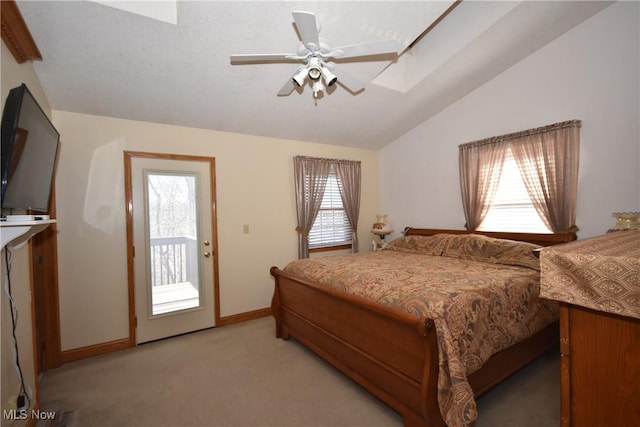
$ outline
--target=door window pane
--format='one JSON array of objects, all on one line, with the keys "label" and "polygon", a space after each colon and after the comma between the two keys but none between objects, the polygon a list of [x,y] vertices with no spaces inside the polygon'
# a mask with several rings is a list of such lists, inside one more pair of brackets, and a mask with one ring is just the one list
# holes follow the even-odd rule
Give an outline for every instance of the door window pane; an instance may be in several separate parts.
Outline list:
[{"label": "door window pane", "polygon": [[150,311],[151,315],[157,315],[195,308],[201,306],[200,297],[199,263],[197,234],[197,176],[189,174],[154,172],[147,171],[145,175],[149,254],[148,266],[149,276]]}]

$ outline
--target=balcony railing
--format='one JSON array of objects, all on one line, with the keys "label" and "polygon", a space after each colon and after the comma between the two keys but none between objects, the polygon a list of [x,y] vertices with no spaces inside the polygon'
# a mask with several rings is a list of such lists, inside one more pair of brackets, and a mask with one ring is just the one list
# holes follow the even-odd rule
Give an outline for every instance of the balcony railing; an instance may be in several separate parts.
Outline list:
[{"label": "balcony railing", "polygon": [[150,262],[151,270],[150,272],[152,287],[188,282],[197,285],[198,281],[197,260],[197,242],[195,238],[187,237],[163,237],[163,238],[150,238]]}]

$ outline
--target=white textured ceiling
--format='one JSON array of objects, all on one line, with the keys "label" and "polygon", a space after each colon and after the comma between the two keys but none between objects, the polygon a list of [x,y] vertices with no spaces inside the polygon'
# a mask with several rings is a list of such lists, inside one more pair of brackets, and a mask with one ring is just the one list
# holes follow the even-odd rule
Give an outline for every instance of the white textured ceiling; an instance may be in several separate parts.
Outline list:
[{"label": "white textured ceiling", "polygon": [[[607,2],[577,1],[484,2],[480,1],[311,1],[293,2],[271,1],[177,1],[177,25],[96,3],[73,1],[17,1],[19,7],[44,59],[34,66],[53,109],[120,118],[339,145],[379,149],[605,7]],[[290,12],[297,10],[314,11],[321,25],[321,36],[335,46],[393,38],[403,45],[397,61],[358,61],[338,64],[336,75],[343,69],[365,81],[365,90],[354,95],[337,84],[316,101],[309,86],[286,97],[275,95],[299,65],[283,63],[231,65],[229,55],[244,53],[294,53],[300,43]],[[407,49],[429,26],[430,30],[411,49]],[[455,2],[457,6],[441,20],[440,16]]]}]

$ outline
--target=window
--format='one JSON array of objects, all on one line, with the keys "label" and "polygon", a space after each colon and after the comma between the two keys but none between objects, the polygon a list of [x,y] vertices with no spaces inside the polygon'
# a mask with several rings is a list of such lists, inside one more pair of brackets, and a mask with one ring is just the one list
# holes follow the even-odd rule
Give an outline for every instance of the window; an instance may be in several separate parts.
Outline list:
[{"label": "window", "polygon": [[313,249],[352,244],[352,230],[341,198],[338,179],[333,167],[328,177],[327,183],[320,210],[309,233],[309,248]]},{"label": "window", "polygon": [[[576,231],[576,204],[581,120],[571,120],[550,125],[472,142],[459,145],[460,182],[466,229],[473,230],[512,231],[516,222],[518,231],[553,232]],[[524,190],[523,179],[527,186]],[[539,219],[532,212],[537,212]],[[538,219],[546,225],[541,225]]]},{"label": "window", "polygon": [[361,174],[361,161],[294,156],[294,183],[295,187],[298,242],[298,255],[299,259],[308,258],[310,250],[318,251],[339,249],[351,247],[352,252],[358,252],[358,238],[353,230],[357,230],[357,221],[359,214]]},{"label": "window", "polygon": [[506,153],[502,171],[495,196],[483,221],[477,230],[486,231],[549,233],[553,232],[545,224],[535,208],[526,188],[517,164],[509,148]]}]

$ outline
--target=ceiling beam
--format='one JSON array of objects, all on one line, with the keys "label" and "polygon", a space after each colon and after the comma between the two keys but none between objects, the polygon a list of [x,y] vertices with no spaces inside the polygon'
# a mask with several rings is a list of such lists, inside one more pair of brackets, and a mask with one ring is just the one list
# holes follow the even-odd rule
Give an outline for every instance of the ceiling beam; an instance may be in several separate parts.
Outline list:
[{"label": "ceiling beam", "polygon": [[42,60],[41,54],[14,0],[4,0],[0,2],[1,6],[0,13],[2,39],[18,63],[21,64],[30,60]]}]

